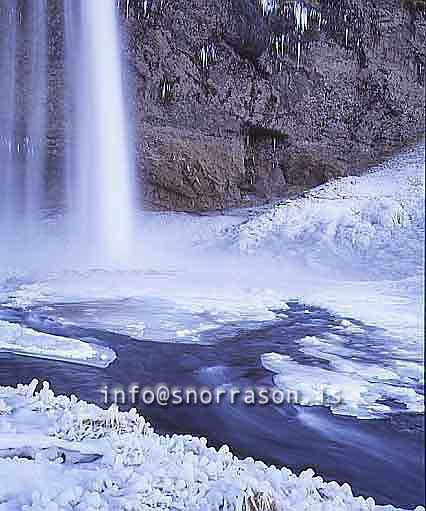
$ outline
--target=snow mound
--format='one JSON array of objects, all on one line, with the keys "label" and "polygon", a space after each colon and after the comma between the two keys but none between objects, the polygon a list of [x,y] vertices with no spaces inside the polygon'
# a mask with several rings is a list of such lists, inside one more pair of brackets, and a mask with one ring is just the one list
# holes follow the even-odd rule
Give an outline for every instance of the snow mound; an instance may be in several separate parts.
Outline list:
[{"label": "snow mound", "polygon": [[277,204],[271,209],[251,219],[236,230],[237,245],[242,253],[271,252],[275,254],[292,253],[304,256],[308,251],[310,261],[316,260],[322,255],[322,263],[327,262],[324,255],[333,256],[328,262],[332,266],[343,259],[355,267],[360,263],[365,263],[362,269],[370,273],[403,276],[422,266],[424,230],[424,148],[418,148],[412,152],[389,161],[365,175],[341,178],[313,189],[297,200]]},{"label": "snow mound", "polygon": [[[35,455],[35,459],[0,457],[0,510],[5,511],[20,509],[24,511],[123,510],[147,511],[154,509],[196,511],[247,511],[251,510],[300,511],[353,511],[396,510],[392,506],[378,507],[372,498],[354,497],[349,484],[327,483],[310,469],[303,472],[298,477],[286,468],[279,469],[251,459],[238,460],[225,445],[218,450],[208,447],[206,439],[187,436],[159,436],[135,410],[122,414],[114,405],[108,411],[67,396],[56,397],[46,381],[40,391],[36,393],[37,379],[29,385],[20,385],[16,388],[0,387],[0,397],[11,410],[0,423],[0,447],[7,442],[8,434],[19,432],[20,445],[30,444],[37,429],[35,448],[55,447],[59,458],[53,459]],[[64,463],[69,448],[75,451],[99,453],[99,457],[91,462]]]}]

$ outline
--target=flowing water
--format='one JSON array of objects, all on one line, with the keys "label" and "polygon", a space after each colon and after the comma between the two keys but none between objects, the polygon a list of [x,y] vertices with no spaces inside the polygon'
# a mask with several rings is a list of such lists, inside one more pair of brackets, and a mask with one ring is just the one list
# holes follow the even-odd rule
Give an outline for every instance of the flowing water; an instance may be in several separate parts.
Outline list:
[{"label": "flowing water", "polygon": [[13,0],[8,0],[4,10],[1,14],[8,29],[0,32],[0,89],[3,101],[0,111],[0,159],[2,163],[2,171],[0,175],[0,195],[2,199],[0,203],[0,233],[3,239],[9,239],[14,225],[18,217],[18,199],[15,195],[18,189],[18,174],[15,169],[15,163],[17,151],[15,132],[15,77],[16,71],[15,67],[18,21],[18,13]]},{"label": "flowing water", "polygon": [[[277,466],[285,465],[297,472],[310,467],[326,479],[350,483],[356,495],[373,496],[379,504],[391,504],[411,510],[426,500],[422,481],[424,470],[422,419],[415,415],[396,416],[392,419],[358,421],[355,417],[334,416],[325,408],[308,408],[291,405],[277,406],[246,405],[240,401],[233,405],[224,399],[220,405],[149,406],[136,402],[136,406],[158,431],[206,436],[211,445],[219,447],[225,443],[240,457],[249,456]],[[91,311],[94,320],[102,315],[102,309],[108,317],[114,308],[121,308],[123,315],[130,302],[116,302],[51,304],[25,311],[0,310],[0,318],[25,324],[51,333],[78,338],[85,338],[116,351],[117,359],[108,369],[102,369],[0,353],[0,385],[14,384],[32,379],[49,380],[57,393],[72,394],[105,407],[103,388],[126,389],[133,384],[152,387],[158,384],[181,387],[211,388],[230,385],[241,389],[273,385],[271,373],[263,368],[260,361],[262,353],[274,351],[293,356],[297,350],[295,341],[303,335],[322,336],[339,324],[342,319],[323,309],[294,302],[289,303],[280,320],[273,322],[238,323],[225,326],[209,338],[210,344],[200,345],[189,343],[141,340],[92,327],[62,326],[66,318],[82,318],[82,311],[88,311],[81,323],[85,323]],[[367,343],[381,334],[376,329],[363,325]],[[349,336],[347,341],[354,343],[361,341],[359,335]],[[153,306],[150,313],[164,315],[164,311]],[[312,365],[315,361],[306,356],[304,363]],[[121,407],[129,408],[135,405],[131,403]]]},{"label": "flowing water", "polygon": [[65,3],[65,17],[68,76],[74,81],[69,85],[74,89],[75,105],[73,133],[67,138],[73,142],[72,150],[67,153],[68,158],[67,165],[68,200],[72,238],[79,244],[89,248],[89,258],[107,256],[117,261],[130,250],[132,235],[132,219],[134,210],[132,169],[128,139],[122,77],[123,72],[120,55],[120,41],[115,2],[104,2],[101,9],[97,2],[73,2]]},{"label": "flowing water", "polygon": [[[47,7],[46,0],[42,0],[28,4],[24,16],[16,1],[7,0],[1,9],[2,23],[6,28],[1,34],[0,64],[1,68],[0,89],[2,98],[0,112],[0,157],[2,165],[0,180],[0,195],[2,199],[0,207],[0,237],[10,243],[18,238],[27,244],[34,240],[40,227],[40,217],[44,191],[46,123],[47,109]],[[17,77],[19,73],[25,73],[29,83],[25,101],[18,92]],[[29,55],[29,61],[21,62],[18,56],[19,49]]]},{"label": "flowing water", "polygon": [[25,232],[26,238],[30,243],[40,229],[41,211],[43,204],[43,197],[45,185],[46,146],[47,100],[48,44],[48,29],[47,0],[32,2],[29,20],[31,25],[29,28],[31,45],[30,78],[30,99],[28,105],[28,112],[26,116],[28,125],[26,139],[28,145],[26,153],[25,170]]},{"label": "flowing water", "polygon": [[[63,179],[66,198],[66,234],[62,240],[62,251],[71,249],[76,256],[84,249],[86,262],[95,264],[118,261],[130,252],[133,233],[133,216],[135,208],[131,150],[128,141],[118,14],[115,2],[92,2],[68,0],[64,2],[64,26],[65,168]],[[37,244],[43,249],[43,244],[40,240],[46,228],[43,218],[48,185],[46,168],[49,88],[48,83],[49,61],[48,37],[49,13],[47,0],[38,0],[22,7],[17,1],[7,0],[1,5],[0,90],[0,154],[2,165],[0,180],[0,239],[9,241],[6,250],[4,244],[1,251],[3,263],[13,261],[16,252],[27,253],[34,251]],[[12,239],[17,242],[12,248]]]}]

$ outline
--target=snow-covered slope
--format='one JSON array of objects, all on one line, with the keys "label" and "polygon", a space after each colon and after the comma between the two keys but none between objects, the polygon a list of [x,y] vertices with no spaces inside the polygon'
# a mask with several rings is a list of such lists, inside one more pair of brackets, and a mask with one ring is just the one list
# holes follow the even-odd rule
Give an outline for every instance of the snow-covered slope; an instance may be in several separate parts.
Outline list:
[{"label": "snow-covered slope", "polygon": [[[274,381],[278,386],[303,393],[305,404],[317,404],[319,394],[326,393],[330,398],[326,403],[334,412],[368,418],[392,411],[384,402],[403,403],[408,410],[420,412],[424,410],[423,392],[423,279],[425,204],[424,197],[424,146],[391,160],[363,175],[343,178],[316,188],[297,200],[281,203],[254,216],[231,232],[231,238],[241,253],[282,264],[282,285],[289,297],[307,303],[325,307],[345,317],[360,320],[367,324],[386,330],[369,340],[358,326],[350,343],[337,332],[320,339],[307,338],[297,340],[301,353],[311,356],[320,366],[300,364],[285,354],[267,352],[262,359],[264,366],[276,374]],[[332,403],[337,394],[345,400],[334,407]],[[294,278],[288,277],[289,268],[295,268]]]},{"label": "snow-covered slope", "polygon": [[315,269],[320,265],[330,270],[334,267],[347,275],[357,272],[361,278],[376,277],[399,278],[416,273],[423,265],[423,251],[425,204],[424,189],[424,147],[419,147],[409,153],[401,155],[373,169],[367,174],[342,178],[313,189],[297,200],[281,203],[250,220],[238,228],[237,241],[242,253],[268,252],[276,255],[302,257]]},{"label": "snow-covered slope", "polygon": [[217,451],[207,446],[206,440],[187,436],[159,436],[135,410],[121,414],[115,406],[106,411],[71,397],[55,396],[47,383],[36,393],[38,383],[35,379],[30,385],[20,385],[16,388],[0,387],[0,511],[150,511],[154,509],[192,511],[354,511],[395,510],[390,506],[376,506],[373,499],[353,496],[349,484],[326,483],[311,470],[306,470],[297,477],[287,468],[278,469],[250,459],[238,460],[225,445]]}]

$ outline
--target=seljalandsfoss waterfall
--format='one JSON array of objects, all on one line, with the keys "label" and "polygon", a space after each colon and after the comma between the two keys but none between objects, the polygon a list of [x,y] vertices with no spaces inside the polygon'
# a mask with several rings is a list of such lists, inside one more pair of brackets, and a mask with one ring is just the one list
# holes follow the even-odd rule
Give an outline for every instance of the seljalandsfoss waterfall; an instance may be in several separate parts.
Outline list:
[{"label": "seljalandsfoss waterfall", "polygon": [[[64,58],[64,117],[63,121],[64,157],[63,167],[56,170],[62,183],[62,210],[61,243],[56,250],[79,253],[80,259],[95,264],[108,261],[117,263],[130,252],[135,209],[130,131],[126,116],[117,7],[115,2],[105,2],[101,9],[96,1],[65,0],[63,4],[64,36],[62,41]],[[45,229],[48,200],[49,175],[47,169],[49,106],[49,81],[48,27],[50,14],[47,0],[21,3],[14,0],[6,0],[1,6],[7,14],[7,30],[1,34],[1,88],[3,97],[0,133],[0,157],[4,167],[0,177],[0,238],[16,245],[16,250],[27,251],[42,240]],[[22,85],[22,74],[27,81]]]},{"label": "seljalandsfoss waterfall", "polygon": [[114,257],[129,253],[132,236],[135,186],[133,178],[131,153],[129,141],[129,125],[126,121],[123,86],[123,72],[120,53],[120,40],[118,30],[117,9],[114,2],[107,2],[100,8],[97,2],[68,0],[65,5],[66,61],[70,69],[68,76],[75,78],[71,86],[75,103],[75,111],[70,136],[69,159],[67,163],[67,202],[72,236],[88,247],[93,244],[94,250]]},{"label": "seljalandsfoss waterfall", "polygon": [[426,0],[0,0],[0,511],[425,511],[424,333],[425,205],[425,72]]},{"label": "seljalandsfoss waterfall", "polygon": [[31,20],[25,28],[31,57],[27,70],[28,81],[26,85],[32,92],[26,105],[27,113],[25,121],[18,119],[20,105],[16,98],[18,69],[17,56],[22,39],[23,24],[22,15],[14,1],[5,1],[5,9],[7,14],[8,30],[2,32],[1,58],[1,87],[3,99],[1,115],[0,142],[0,157],[3,164],[3,171],[0,177],[0,191],[2,199],[0,207],[0,232],[3,240],[19,237],[30,238],[39,228],[42,205],[46,142],[45,133],[47,114],[47,12],[45,2],[34,2],[31,9]]}]

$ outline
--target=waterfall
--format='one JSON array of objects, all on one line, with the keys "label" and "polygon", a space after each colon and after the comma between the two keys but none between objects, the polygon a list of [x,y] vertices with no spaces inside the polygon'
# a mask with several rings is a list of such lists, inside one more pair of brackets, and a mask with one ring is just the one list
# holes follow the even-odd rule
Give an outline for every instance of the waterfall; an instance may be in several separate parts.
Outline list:
[{"label": "waterfall", "polygon": [[31,240],[38,231],[40,223],[40,212],[43,205],[43,188],[46,171],[46,132],[47,110],[47,73],[48,69],[47,6],[46,0],[38,0],[31,3],[31,12],[29,18],[31,23],[30,30],[31,45],[30,80],[30,87],[27,111],[27,127],[25,159],[25,224],[27,239]]},{"label": "waterfall", "polygon": [[16,57],[18,15],[16,4],[13,0],[6,0],[0,13],[2,24],[6,29],[0,31],[0,132],[0,162],[1,167],[0,178],[0,227],[1,243],[10,238],[18,219],[18,200],[19,178],[18,173],[14,171],[16,158],[17,148],[15,132],[15,112],[16,108],[15,93]]},{"label": "waterfall", "polygon": [[[119,262],[131,252],[135,204],[133,185],[133,169],[128,132],[123,81],[118,14],[115,0],[64,0],[64,148],[64,169],[53,169],[53,175],[61,174],[65,198],[65,226],[54,231],[61,233],[62,253],[77,254],[79,259],[94,264]],[[46,166],[48,150],[47,143],[49,91],[48,82],[50,69],[48,39],[49,9],[47,0],[37,0],[23,4],[23,13],[19,9],[21,3],[16,0],[2,0],[0,7],[0,211],[0,252],[12,254],[11,245],[3,242],[19,239],[22,253],[38,244],[45,249],[42,239],[44,224],[41,213],[45,209],[48,183]]]},{"label": "waterfall", "polygon": [[[2,98],[0,113],[0,159],[1,163],[0,186],[0,234],[3,240],[11,241],[19,239],[29,244],[38,236],[40,215],[42,206],[43,184],[45,169],[44,157],[45,153],[47,99],[47,6],[45,0],[34,2],[28,5],[28,14],[29,26],[25,26],[22,13],[19,9],[16,1],[7,0],[1,11],[3,29],[1,39],[0,68],[0,91]],[[28,81],[25,102],[18,93],[17,81],[19,37],[28,33],[28,41],[21,42],[28,57],[23,59],[21,74]]]},{"label": "waterfall", "polygon": [[73,124],[72,133],[68,133],[67,140],[71,141],[71,149],[67,153],[67,200],[70,213],[69,222],[71,237],[89,257],[102,258],[117,261],[129,254],[133,231],[134,198],[132,191],[132,171],[122,78],[123,74],[120,53],[120,40],[116,6],[113,0],[99,2],[68,0],[65,6],[66,58],[68,71],[67,76],[72,76],[73,103]]}]

